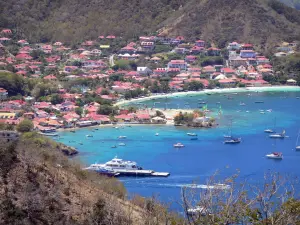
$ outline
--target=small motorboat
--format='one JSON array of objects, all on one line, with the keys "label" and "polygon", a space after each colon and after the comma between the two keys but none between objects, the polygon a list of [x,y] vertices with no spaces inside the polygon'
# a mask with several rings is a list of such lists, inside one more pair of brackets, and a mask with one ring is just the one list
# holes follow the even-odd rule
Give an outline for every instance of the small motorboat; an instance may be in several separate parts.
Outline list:
[{"label": "small motorboat", "polygon": [[119,146],[125,146],[127,144],[123,143],[119,143]]},{"label": "small motorboat", "polygon": [[265,112],[263,111],[261,111],[260,114],[265,114]]},{"label": "small motorboat", "polygon": [[85,136],[87,137],[93,137],[93,135],[89,134],[87,135]]},{"label": "small motorboat", "polygon": [[275,132],[271,129],[267,129],[263,131],[266,133],[273,133]]},{"label": "small motorboat", "polygon": [[268,109],[268,110],[265,111],[267,112],[272,112],[272,109]]},{"label": "small motorboat", "polygon": [[195,133],[187,133],[188,136],[197,136],[197,134]]},{"label": "small motorboat", "polygon": [[[198,138],[196,137],[192,138],[189,140],[198,140]],[[300,149],[299,148],[299,150],[300,150]]]},{"label": "small motorboat", "polygon": [[95,128],[95,130],[100,130],[97,128]]},{"label": "small motorboat", "polygon": [[216,102],[216,104],[221,104],[221,102]]},{"label": "small motorboat", "polygon": [[126,136],[119,136],[118,139],[126,139],[128,137]]},{"label": "small motorboat", "polygon": [[185,146],[181,143],[177,143],[173,145],[175,148],[181,148]]},{"label": "small motorboat", "polygon": [[224,144],[237,144],[241,142],[241,138],[231,138],[229,139],[224,141]]},{"label": "small motorboat", "polygon": [[224,135],[224,138],[232,138],[232,136],[230,135]]},{"label": "small motorboat", "polygon": [[200,102],[198,103],[200,104],[206,104],[206,102],[204,101]]},{"label": "small motorboat", "polygon": [[159,133],[156,133],[155,136],[159,136]]},{"label": "small motorboat", "polygon": [[246,111],[246,113],[249,113],[249,111]]},{"label": "small motorboat", "polygon": [[241,106],[245,106],[246,104],[242,102],[241,101],[239,105]]},{"label": "small motorboat", "polygon": [[77,131],[73,130],[70,130],[70,132],[75,133]]},{"label": "small motorboat", "polygon": [[270,159],[281,159],[279,160],[283,159],[283,156],[281,152],[274,152],[265,156]]},{"label": "small motorboat", "polygon": [[111,146],[111,148],[118,148],[116,147],[118,146],[115,145]]},{"label": "small motorboat", "polygon": [[81,145],[83,145],[83,143],[81,142],[78,143]]}]

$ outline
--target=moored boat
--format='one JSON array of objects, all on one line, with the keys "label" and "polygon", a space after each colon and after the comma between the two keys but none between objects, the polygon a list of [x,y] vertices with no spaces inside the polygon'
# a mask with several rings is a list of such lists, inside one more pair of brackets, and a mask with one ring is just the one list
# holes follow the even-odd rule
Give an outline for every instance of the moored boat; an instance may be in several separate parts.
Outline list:
[{"label": "moored boat", "polygon": [[58,133],[54,132],[50,133],[39,132],[39,134],[46,136],[58,136]]},{"label": "moored boat", "polygon": [[197,136],[197,134],[195,133],[187,133],[188,136]]},{"label": "moored boat", "polygon": [[181,143],[177,143],[173,145],[175,148],[181,148],[185,146]]},{"label": "moored boat", "polygon": [[280,152],[272,152],[274,153],[267,154],[266,157],[270,159],[283,159],[283,154]]},{"label": "moored boat", "polygon": [[87,135],[85,136],[87,137],[93,137],[93,135],[89,134]]},{"label": "moored boat", "polygon": [[300,134],[300,130],[299,130],[296,142],[296,148],[295,146],[296,151],[300,151],[300,147],[299,142],[298,144]]},{"label": "moored boat", "polygon": [[112,171],[117,174],[121,176],[133,176],[156,177],[167,177],[171,174],[167,172],[156,172],[152,170],[144,170],[142,167],[138,166],[136,162],[132,161],[126,161],[122,159],[116,157],[111,160],[103,164],[93,164],[89,167],[88,168],[99,168],[104,168],[105,170]]},{"label": "moored boat", "polygon": [[241,142],[241,138],[235,138],[231,137],[231,138],[224,141],[224,144],[237,144]]},{"label": "moored boat", "polygon": [[117,138],[122,139],[126,139],[128,137],[126,136],[120,136]]},{"label": "moored boat", "polygon": [[285,132],[285,131],[284,129],[282,133],[277,133],[269,135],[270,138],[274,138],[283,139],[286,137]]}]

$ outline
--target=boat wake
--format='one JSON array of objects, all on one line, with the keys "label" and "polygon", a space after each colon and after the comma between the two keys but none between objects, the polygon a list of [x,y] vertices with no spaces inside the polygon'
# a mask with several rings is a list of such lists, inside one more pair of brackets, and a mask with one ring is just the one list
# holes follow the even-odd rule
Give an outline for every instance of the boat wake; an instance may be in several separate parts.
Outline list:
[{"label": "boat wake", "polygon": [[[146,186],[156,187],[171,188],[180,188],[197,189],[209,189],[226,190],[231,188],[231,186],[230,185],[224,184],[206,185],[202,184],[180,184],[162,183],[149,183],[144,181],[138,182],[138,181],[134,183],[136,184],[140,184]],[[126,183],[128,184],[129,183],[125,182]]]}]

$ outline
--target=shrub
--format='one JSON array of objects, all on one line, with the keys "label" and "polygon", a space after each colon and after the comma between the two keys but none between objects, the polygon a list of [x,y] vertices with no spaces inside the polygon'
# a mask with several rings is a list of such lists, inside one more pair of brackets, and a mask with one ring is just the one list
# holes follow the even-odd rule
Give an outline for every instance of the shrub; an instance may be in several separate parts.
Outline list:
[{"label": "shrub", "polygon": [[17,129],[18,132],[23,132],[21,133],[30,132],[34,127],[32,121],[26,119],[24,120],[18,124]]}]

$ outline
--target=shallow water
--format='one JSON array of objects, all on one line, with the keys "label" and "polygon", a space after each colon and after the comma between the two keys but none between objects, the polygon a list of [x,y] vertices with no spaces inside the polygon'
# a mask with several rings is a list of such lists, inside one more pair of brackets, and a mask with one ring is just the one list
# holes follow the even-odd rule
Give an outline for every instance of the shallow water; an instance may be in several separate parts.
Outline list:
[{"label": "shallow water", "polygon": [[[149,100],[142,103],[152,108],[154,102],[160,102],[155,104],[155,108],[164,108],[167,102],[168,108],[198,108],[203,106],[198,104],[199,101],[207,101],[208,109],[212,110],[211,116],[217,118],[219,124],[218,128],[204,129],[192,129],[170,126],[152,126],[152,125],[125,127],[118,129],[112,127],[95,129],[89,128],[78,130],[74,133],[67,131],[60,133],[61,137],[60,141],[68,145],[78,148],[80,153],[77,157],[87,165],[96,162],[103,163],[116,156],[123,159],[135,161],[144,168],[162,172],[170,172],[171,176],[167,178],[121,178],[130,194],[137,193],[144,196],[158,195],[161,200],[167,202],[180,200],[180,191],[183,186],[197,182],[197,188],[205,188],[206,180],[218,170],[220,171],[218,178],[223,179],[236,173],[237,169],[241,171],[239,179],[255,184],[262,182],[264,173],[269,170],[300,177],[300,152],[295,151],[295,144],[300,126],[300,99],[296,99],[300,95],[300,91],[290,91],[288,92],[246,92],[235,94],[192,95],[185,97],[172,97],[156,100]],[[235,145],[223,145],[223,134],[227,134],[232,119],[232,134],[242,138],[242,143]],[[280,132],[284,129],[289,137],[283,140],[273,141],[264,131],[267,127]],[[280,161],[266,159],[265,155],[273,151],[283,152],[284,159]],[[194,132],[198,134],[198,140],[192,141],[186,132]],[[174,149],[173,144],[178,142],[184,143],[185,147],[180,149]],[[219,106],[216,102],[220,102],[223,113],[220,118],[218,114]],[[272,108],[272,112],[261,114],[259,110],[266,110]],[[124,142],[127,146],[110,147]],[[127,139],[118,140],[117,136],[127,136]],[[86,134],[93,134],[93,137],[86,138]],[[246,106],[239,106],[242,101]],[[255,103],[255,101],[263,101],[264,103]],[[228,95],[233,98],[228,99]],[[159,136],[154,135],[159,132]],[[82,141],[83,145],[78,144]],[[139,103],[137,106],[142,107]]]}]

